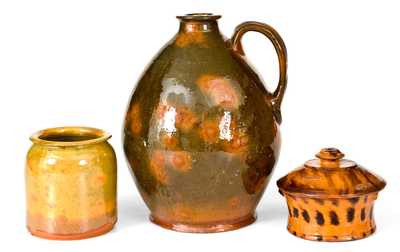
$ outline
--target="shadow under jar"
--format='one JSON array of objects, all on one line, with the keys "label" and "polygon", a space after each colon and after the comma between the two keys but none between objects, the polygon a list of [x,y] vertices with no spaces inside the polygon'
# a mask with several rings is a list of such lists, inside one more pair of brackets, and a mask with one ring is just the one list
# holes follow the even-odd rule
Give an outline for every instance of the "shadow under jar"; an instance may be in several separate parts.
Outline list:
[{"label": "shadow under jar", "polygon": [[64,240],[82,239],[100,235],[111,230],[117,221],[116,196],[117,163],[113,147],[106,141],[112,136],[101,130],[87,127],[61,127],[42,130],[32,135],[30,139],[33,143],[27,155],[25,174],[26,184],[27,216],[27,227],[31,234],[42,238]]}]

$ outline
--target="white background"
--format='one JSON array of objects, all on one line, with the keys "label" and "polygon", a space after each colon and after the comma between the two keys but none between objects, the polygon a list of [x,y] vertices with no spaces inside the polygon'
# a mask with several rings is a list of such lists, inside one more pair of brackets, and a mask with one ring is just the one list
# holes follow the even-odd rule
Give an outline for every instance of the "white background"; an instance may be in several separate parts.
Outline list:
[{"label": "white background", "polygon": [[[0,212],[0,252],[27,249],[34,251],[90,251],[94,250],[123,251],[264,251],[297,249],[295,251],[371,251],[396,244],[399,223],[399,141],[400,77],[399,73],[400,45],[400,8],[395,1],[282,1],[241,1],[215,0],[172,1],[68,0],[28,1],[12,0],[0,2],[0,123],[1,127],[0,164],[1,169],[0,188],[1,195]],[[177,31],[178,23],[174,16],[192,12],[211,12],[224,15],[220,22],[220,29],[228,37],[240,22],[252,20],[268,23],[276,28],[286,42],[289,59],[289,79],[287,92],[283,104],[282,143],[281,156],[270,184],[258,208],[258,221],[249,227],[226,233],[200,235],[172,232],[151,224],[147,219],[148,211],[139,196],[129,173],[122,150],[121,134],[123,117],[130,94],[142,70],[156,53]],[[119,221],[115,229],[106,235],[87,240],[68,242],[42,240],[29,235],[25,227],[24,162],[26,152],[30,146],[29,135],[42,128],[66,125],[86,125],[104,129],[114,134],[110,142],[116,150],[119,163]],[[363,240],[343,243],[322,243],[306,241],[293,236],[286,231],[286,204],[277,191],[276,180],[314,155],[321,147],[334,146],[340,148],[347,156],[386,178],[388,185],[377,200],[375,215],[378,229],[375,235]],[[277,61],[272,45],[259,34],[247,34],[243,42],[248,56],[266,81],[269,88],[273,89],[278,78]]]}]

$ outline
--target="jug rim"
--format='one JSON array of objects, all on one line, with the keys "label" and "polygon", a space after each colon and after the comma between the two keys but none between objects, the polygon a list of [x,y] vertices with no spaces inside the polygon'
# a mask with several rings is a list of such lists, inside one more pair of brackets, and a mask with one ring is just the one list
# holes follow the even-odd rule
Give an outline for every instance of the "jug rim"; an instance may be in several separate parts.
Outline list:
[{"label": "jug rim", "polygon": [[222,15],[215,15],[212,13],[188,13],[190,14],[180,15],[182,16],[177,16],[178,19],[183,20],[195,20],[200,21],[213,20],[217,20],[222,17],[220,16]]}]

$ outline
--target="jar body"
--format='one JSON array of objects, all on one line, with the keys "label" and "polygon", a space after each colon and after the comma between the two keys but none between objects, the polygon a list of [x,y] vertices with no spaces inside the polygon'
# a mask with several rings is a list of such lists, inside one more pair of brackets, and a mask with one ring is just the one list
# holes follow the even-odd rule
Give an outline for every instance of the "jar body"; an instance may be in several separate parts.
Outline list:
[{"label": "jar body", "polygon": [[25,175],[26,179],[27,213],[27,227],[33,235],[51,239],[79,239],[98,235],[111,229],[117,220],[116,203],[116,181],[117,171],[115,154],[111,146],[106,142],[94,144],[62,147],[45,145],[34,143],[27,154]]},{"label": "jar body", "polygon": [[143,74],[132,96],[125,119],[124,136],[124,148],[132,173],[142,197],[151,211],[151,220],[157,224],[170,229],[187,232],[220,232],[238,228],[251,223],[255,220],[255,209],[266,187],[278,157],[280,148],[279,126],[271,104],[266,97],[268,93],[255,72],[244,61],[232,52],[226,39],[219,33],[216,22],[194,23],[183,23],[179,33],[163,48]]}]

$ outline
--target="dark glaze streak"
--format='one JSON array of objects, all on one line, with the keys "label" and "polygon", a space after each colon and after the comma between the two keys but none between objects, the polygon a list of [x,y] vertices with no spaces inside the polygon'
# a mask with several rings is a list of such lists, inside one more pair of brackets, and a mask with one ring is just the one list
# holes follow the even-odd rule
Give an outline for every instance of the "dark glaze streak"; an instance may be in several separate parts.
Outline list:
[{"label": "dark glaze streak", "polygon": [[322,241],[323,239],[324,238],[320,235],[318,235],[317,237],[316,235],[317,241]]},{"label": "dark glaze streak", "polygon": [[297,217],[298,219],[299,213],[298,209],[294,207],[293,210],[293,215],[296,219]]},{"label": "dark glaze streak", "polygon": [[351,207],[347,209],[347,220],[348,222],[352,222],[354,218],[355,210],[355,209]]},{"label": "dark glaze streak", "polygon": [[288,207],[288,212],[290,217],[292,217],[292,215],[289,205]]},{"label": "dark glaze streak", "polygon": [[364,221],[366,216],[365,213],[365,208],[363,208],[361,209],[361,213],[360,217],[361,221]]},{"label": "dark glaze streak", "polygon": [[339,201],[336,199],[331,199],[331,203],[336,206],[340,205],[339,204]]},{"label": "dark glaze streak", "polygon": [[370,214],[369,217],[372,222],[373,219],[373,206],[371,206]]},{"label": "dark glaze streak", "polygon": [[[338,192],[340,195],[344,195],[349,193],[349,188],[353,188],[353,186],[350,179],[348,179],[342,178],[342,183],[343,181],[344,185],[341,189],[340,188]],[[349,173],[351,173],[350,171]]]},{"label": "dark glaze streak", "polygon": [[335,211],[331,211],[329,212],[330,218],[330,222],[331,224],[336,226],[339,225],[339,219]]},{"label": "dark glaze streak", "polygon": [[353,198],[349,198],[348,201],[354,205],[359,201],[359,197],[355,197]]},{"label": "dark glaze streak", "polygon": [[331,175],[324,175],[324,178],[326,178],[327,183],[330,189],[331,188],[335,188],[335,184],[333,180]]},{"label": "dark glaze streak", "polygon": [[324,205],[324,200],[316,198],[312,200],[314,200],[314,201],[321,205]]},{"label": "dark glaze streak", "polygon": [[302,213],[303,218],[308,224],[310,222],[310,218],[308,212],[305,210],[303,210]]},{"label": "dark glaze streak", "polygon": [[[348,173],[348,177],[353,185],[360,184],[361,182],[357,175],[356,176],[356,171],[353,171]],[[357,192],[360,191],[356,189],[355,191]]]},{"label": "dark glaze streak", "polygon": [[316,220],[317,224],[321,226],[323,226],[325,221],[324,218],[323,214],[321,212],[317,211]]}]

